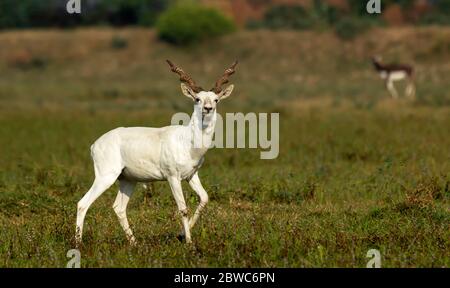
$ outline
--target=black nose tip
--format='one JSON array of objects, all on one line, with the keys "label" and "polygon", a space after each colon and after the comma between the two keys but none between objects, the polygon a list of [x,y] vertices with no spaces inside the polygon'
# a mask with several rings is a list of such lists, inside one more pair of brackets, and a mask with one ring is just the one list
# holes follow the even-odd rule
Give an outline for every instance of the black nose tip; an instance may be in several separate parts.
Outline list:
[{"label": "black nose tip", "polygon": [[210,112],[212,109],[212,107],[204,107],[204,109],[208,112]]}]

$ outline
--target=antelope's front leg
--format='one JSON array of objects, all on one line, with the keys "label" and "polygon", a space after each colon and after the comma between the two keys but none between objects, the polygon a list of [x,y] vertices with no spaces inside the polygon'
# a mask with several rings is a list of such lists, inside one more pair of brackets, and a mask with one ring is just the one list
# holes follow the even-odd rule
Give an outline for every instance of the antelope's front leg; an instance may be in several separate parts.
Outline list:
[{"label": "antelope's front leg", "polygon": [[199,217],[202,210],[206,205],[208,202],[209,198],[207,193],[203,187],[201,183],[197,173],[196,172],[190,180],[189,179],[189,184],[191,188],[195,191],[200,198],[200,203],[197,208],[193,216],[190,220],[189,223],[191,229],[195,224]]},{"label": "antelope's front leg", "polygon": [[395,88],[393,80],[388,78],[387,83],[386,81],[386,86],[391,95],[393,99],[398,99],[398,93],[396,89]]},{"label": "antelope's front leg", "polygon": [[182,218],[182,222],[184,230],[185,240],[186,238],[186,243],[191,243],[190,225],[189,224],[188,212],[182,190],[181,182],[178,178],[174,177],[168,179],[168,181],[170,186],[177,205]]}]

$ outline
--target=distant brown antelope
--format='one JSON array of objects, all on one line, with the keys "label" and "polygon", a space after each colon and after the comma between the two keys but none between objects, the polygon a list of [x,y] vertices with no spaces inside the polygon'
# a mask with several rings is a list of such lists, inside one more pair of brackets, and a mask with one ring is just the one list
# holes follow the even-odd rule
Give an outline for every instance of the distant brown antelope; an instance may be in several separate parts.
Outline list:
[{"label": "distant brown antelope", "polygon": [[375,56],[371,58],[376,71],[378,72],[380,77],[385,81],[386,88],[394,99],[398,99],[398,93],[394,86],[394,82],[407,79],[408,83],[405,92],[406,96],[414,100],[415,95],[414,74],[414,70],[411,65],[401,64],[383,64],[380,57]]}]

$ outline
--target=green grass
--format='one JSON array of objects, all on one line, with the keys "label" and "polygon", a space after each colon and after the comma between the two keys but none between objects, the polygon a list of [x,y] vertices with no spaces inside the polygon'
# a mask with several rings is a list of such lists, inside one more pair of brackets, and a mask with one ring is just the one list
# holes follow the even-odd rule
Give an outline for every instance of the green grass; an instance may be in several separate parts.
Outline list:
[{"label": "green grass", "polygon": [[[11,35],[0,34],[0,38],[18,37],[18,42],[8,42],[8,52],[0,52],[0,131],[0,234],[0,267],[66,267],[66,252],[74,247],[76,204],[93,182],[93,170],[88,148],[102,133],[119,126],[167,126],[174,111],[191,112],[191,102],[181,95],[176,77],[167,71],[162,59],[173,58],[187,70],[212,81],[235,54],[246,55],[233,79],[236,86],[236,93],[219,105],[220,112],[280,112],[280,154],[276,160],[260,160],[258,149],[214,149],[208,152],[200,176],[211,200],[192,233],[194,242],[190,247],[175,238],[181,227],[175,204],[167,183],[155,183],[151,192],[138,187],[129,205],[128,216],[138,242],[137,247],[130,247],[112,209],[117,187],[112,187],[93,204],[86,217],[84,240],[81,250],[83,267],[366,267],[366,252],[373,248],[381,250],[383,267],[450,267],[450,139],[449,83],[441,72],[449,69],[447,62],[432,55],[417,62],[422,72],[419,77],[419,99],[414,102],[388,100],[379,80],[371,74],[363,55],[351,57],[336,49],[321,47],[319,39],[312,41],[317,49],[310,50],[302,46],[309,33],[242,32],[224,39],[182,50],[144,39],[145,31],[87,31],[65,32],[24,32]],[[64,52],[53,51],[46,66],[26,69],[12,65],[8,59],[16,59],[12,43],[21,43],[39,51],[40,44],[30,40],[47,33],[53,35],[49,45],[52,50],[69,40],[67,33],[84,40],[89,53],[73,47]],[[199,200],[185,184],[184,189],[191,214]],[[111,36],[117,34],[129,43],[121,50],[111,48]],[[360,39],[357,49],[368,49],[370,40]],[[281,41],[276,48],[265,42],[269,36]],[[291,48],[288,43],[297,43],[300,51],[313,51],[308,55]],[[90,34],[103,35],[98,42],[87,40]],[[260,39],[259,46],[245,42],[245,38]],[[327,35],[317,35],[324,41],[338,41]],[[416,46],[412,54],[428,49]],[[347,74],[342,73],[339,65],[344,63]],[[331,63],[329,69],[322,66],[327,60]],[[233,48],[225,44],[240,43]]]},{"label": "green grass", "polygon": [[[139,242],[137,247],[130,249],[111,207],[117,188],[110,188],[92,207],[87,216],[82,258],[84,267],[126,266],[141,267],[218,267],[267,267],[364,267],[366,262],[365,254],[369,248],[381,249],[384,267],[449,266],[449,189],[450,177],[448,157],[450,116],[443,116],[429,119],[387,115],[379,110],[370,114],[348,111],[344,114],[330,111],[326,117],[320,114],[298,116],[282,113],[281,150],[277,160],[258,160],[258,151],[216,149],[208,152],[207,161],[200,174],[211,198],[207,211],[193,231],[194,245],[190,247],[180,243],[175,237],[180,227],[175,205],[167,183],[157,183],[150,196],[140,186],[129,206],[129,218]],[[3,235],[0,241],[0,265],[5,267],[64,266],[66,251],[73,247],[73,240],[76,203],[89,188],[93,177],[88,148],[98,135],[117,125],[125,115],[97,115],[39,113],[35,115],[9,115],[0,119],[1,143],[9,151],[2,158],[0,185],[0,227]],[[164,117],[153,119],[144,115],[127,115],[126,124],[142,125],[161,122]],[[185,184],[189,206],[193,209],[198,201]],[[297,135],[288,131],[295,127]]]}]

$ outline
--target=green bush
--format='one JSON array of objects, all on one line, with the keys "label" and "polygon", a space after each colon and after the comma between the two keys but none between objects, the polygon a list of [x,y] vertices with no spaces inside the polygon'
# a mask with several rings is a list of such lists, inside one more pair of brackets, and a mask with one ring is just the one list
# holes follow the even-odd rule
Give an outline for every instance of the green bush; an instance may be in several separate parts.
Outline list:
[{"label": "green bush", "polygon": [[100,11],[103,17],[106,17],[106,22],[116,26],[133,25],[139,25],[150,26],[154,24],[160,13],[166,9],[171,1],[169,0],[98,0],[99,4],[95,10]]},{"label": "green bush", "polygon": [[265,13],[263,20],[257,21],[251,20],[247,23],[247,27],[251,29],[265,28],[276,29],[292,29],[297,30],[316,29],[327,28],[335,24],[342,16],[343,12],[332,6],[320,0],[314,0],[313,5],[309,8],[305,8],[300,5],[280,5],[274,6]]},{"label": "green bush", "polygon": [[338,37],[344,40],[351,40],[358,36],[359,35],[367,31],[370,26],[367,22],[361,19],[352,17],[348,17],[338,20],[335,26],[335,32]]},{"label": "green bush", "polygon": [[273,7],[267,11],[264,17],[263,24],[262,26],[274,29],[311,29],[314,25],[314,21],[308,12],[301,6],[283,5],[279,5]]},{"label": "green bush", "polygon": [[313,10],[312,12],[316,20],[316,22],[323,23],[326,25],[333,25],[342,17],[343,11],[342,11],[331,5],[323,1],[319,0],[314,0],[313,5]]},{"label": "green bush", "polygon": [[11,28],[50,27],[70,27],[82,25],[101,25],[108,24],[116,26],[135,25],[153,25],[160,13],[166,9],[173,0],[97,0],[85,1],[82,5],[82,14],[67,15],[66,6],[68,0],[0,0],[0,29]]},{"label": "green bush", "polygon": [[436,4],[435,5],[437,10],[438,10],[443,14],[449,16],[450,16],[450,2],[446,0],[435,0]]},{"label": "green bush", "polygon": [[179,45],[183,45],[192,43],[214,37],[222,36],[235,30],[235,26],[233,22],[214,9],[192,4],[180,4],[170,8],[160,16],[156,24],[159,37],[167,42]]},{"label": "green bush", "polygon": [[430,25],[428,24],[437,25],[450,25],[450,1],[442,0],[436,0],[435,6],[433,10],[429,13],[426,14],[420,21],[421,24]]},{"label": "green bush", "polygon": [[437,13],[436,12],[432,13],[429,13],[420,19],[419,24],[424,25],[442,25],[442,26],[446,25],[450,25],[450,16],[441,13]]}]

